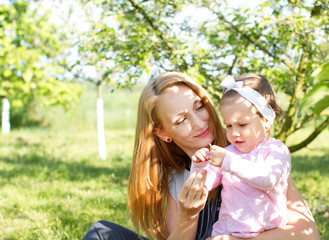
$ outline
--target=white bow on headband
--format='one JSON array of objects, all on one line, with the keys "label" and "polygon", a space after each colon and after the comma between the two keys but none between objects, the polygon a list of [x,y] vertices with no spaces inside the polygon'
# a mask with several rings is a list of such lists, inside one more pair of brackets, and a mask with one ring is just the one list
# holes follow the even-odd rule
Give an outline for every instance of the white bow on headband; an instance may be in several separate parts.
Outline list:
[{"label": "white bow on headband", "polygon": [[243,81],[238,81],[236,82],[232,76],[228,75],[221,83],[220,86],[224,87],[227,89],[224,93],[224,95],[227,91],[232,90],[236,91],[238,93],[243,97],[252,103],[262,115],[264,118],[268,120],[271,125],[273,124],[275,117],[275,113],[263,96],[261,94],[249,87],[242,87],[243,85]]}]

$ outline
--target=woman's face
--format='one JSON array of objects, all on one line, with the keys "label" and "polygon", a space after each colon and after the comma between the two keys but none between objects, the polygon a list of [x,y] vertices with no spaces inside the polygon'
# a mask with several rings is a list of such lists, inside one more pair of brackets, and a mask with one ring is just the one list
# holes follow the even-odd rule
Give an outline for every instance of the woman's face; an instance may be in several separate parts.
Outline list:
[{"label": "woman's face", "polygon": [[166,138],[170,138],[190,157],[199,149],[206,146],[213,141],[213,135],[209,125],[209,121],[210,119],[209,114],[204,104],[199,96],[191,89],[185,86],[174,86],[165,90],[165,91],[160,97],[156,107],[157,113],[161,123],[161,129],[157,129],[157,136],[166,142]]}]

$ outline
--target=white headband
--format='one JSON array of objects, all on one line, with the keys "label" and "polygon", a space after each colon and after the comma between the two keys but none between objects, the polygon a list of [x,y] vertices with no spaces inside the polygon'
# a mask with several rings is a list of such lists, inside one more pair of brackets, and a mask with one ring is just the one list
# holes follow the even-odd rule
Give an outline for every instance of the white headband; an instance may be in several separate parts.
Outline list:
[{"label": "white headband", "polygon": [[240,94],[243,97],[252,103],[262,115],[264,118],[268,120],[271,125],[273,124],[275,117],[275,113],[263,96],[261,94],[249,87],[242,87],[243,83],[243,81],[238,81],[236,82],[232,76],[228,75],[221,83],[220,86],[224,87],[227,89],[224,93],[224,94],[229,90],[233,90]]}]

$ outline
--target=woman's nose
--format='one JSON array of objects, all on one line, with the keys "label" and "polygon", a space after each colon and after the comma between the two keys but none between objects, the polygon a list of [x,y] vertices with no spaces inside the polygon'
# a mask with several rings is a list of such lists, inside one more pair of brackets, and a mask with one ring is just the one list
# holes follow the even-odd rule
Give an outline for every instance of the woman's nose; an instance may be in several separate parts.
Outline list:
[{"label": "woman's nose", "polygon": [[192,126],[194,130],[199,130],[204,128],[205,123],[202,119],[197,116],[194,117],[192,122],[193,126]]}]

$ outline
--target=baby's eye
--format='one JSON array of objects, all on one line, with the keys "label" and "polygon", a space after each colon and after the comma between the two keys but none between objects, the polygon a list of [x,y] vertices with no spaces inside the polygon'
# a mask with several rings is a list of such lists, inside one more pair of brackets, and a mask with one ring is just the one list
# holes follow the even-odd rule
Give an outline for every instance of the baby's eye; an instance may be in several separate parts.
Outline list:
[{"label": "baby's eye", "polygon": [[225,128],[231,128],[233,126],[229,124],[225,126],[227,127]]},{"label": "baby's eye", "polygon": [[244,127],[248,125],[246,124],[239,124],[240,127]]}]

